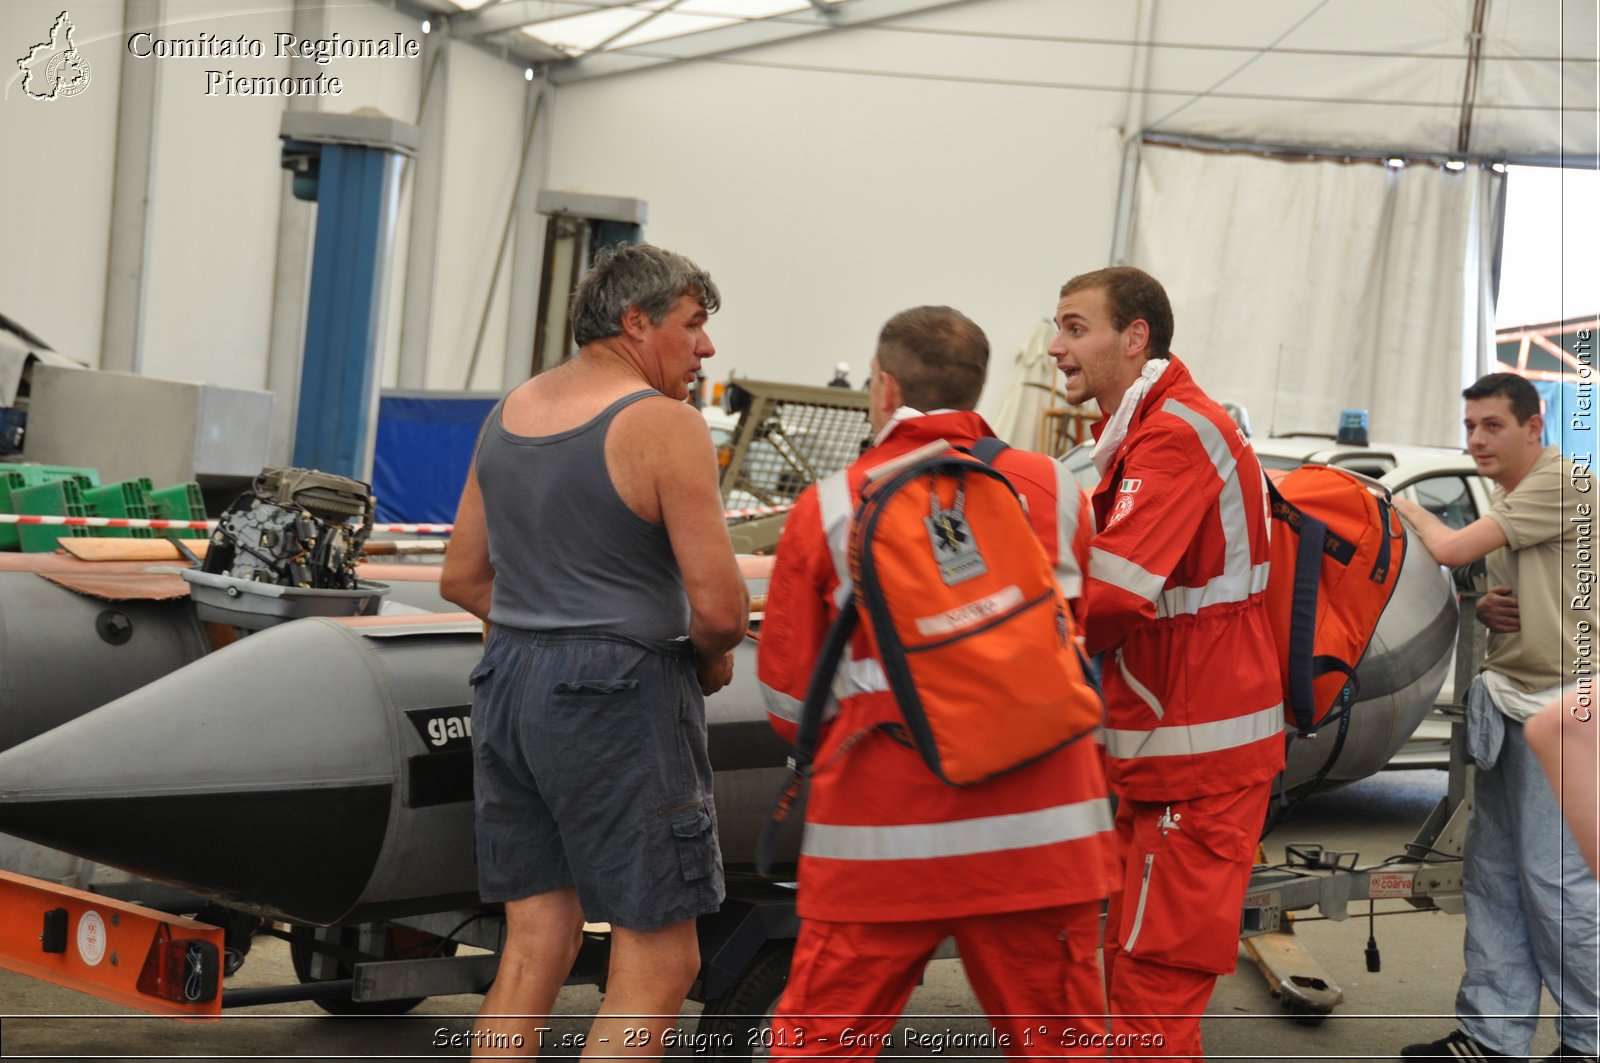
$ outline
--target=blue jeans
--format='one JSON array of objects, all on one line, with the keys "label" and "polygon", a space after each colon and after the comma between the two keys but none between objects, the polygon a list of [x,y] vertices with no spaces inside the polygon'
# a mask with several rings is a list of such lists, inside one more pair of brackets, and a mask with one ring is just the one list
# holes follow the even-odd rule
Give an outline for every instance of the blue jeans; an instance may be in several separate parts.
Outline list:
[{"label": "blue jeans", "polygon": [[[1593,1057],[1597,1042],[1597,966],[1600,962],[1600,924],[1596,918],[1600,891],[1563,820],[1554,791],[1524,739],[1522,723],[1504,719],[1504,737],[1492,766],[1478,769],[1474,785],[1474,806],[1465,844],[1463,889],[1466,916],[1465,969],[1455,1005],[1462,1029],[1481,1044],[1510,1055],[1525,1056],[1539,1020],[1541,985],[1548,987],[1558,1007],[1557,1030],[1564,1045]],[[1488,697],[1478,682],[1468,698]]]}]

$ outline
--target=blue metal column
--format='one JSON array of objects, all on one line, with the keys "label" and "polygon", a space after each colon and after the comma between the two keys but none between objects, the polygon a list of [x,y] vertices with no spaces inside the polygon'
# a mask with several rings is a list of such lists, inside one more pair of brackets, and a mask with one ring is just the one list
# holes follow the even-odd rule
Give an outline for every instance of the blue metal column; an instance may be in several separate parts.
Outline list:
[{"label": "blue metal column", "polygon": [[386,276],[398,199],[401,156],[383,149],[323,143],[317,179],[318,212],[293,459],[294,464],[368,481],[370,472]]},{"label": "blue metal column", "polygon": [[416,155],[418,127],[375,112],[348,114],[289,111],[281,118],[282,166],[293,174],[293,196],[318,203],[292,455],[293,464],[366,481],[370,479],[388,272],[399,199],[399,178],[404,159]]}]

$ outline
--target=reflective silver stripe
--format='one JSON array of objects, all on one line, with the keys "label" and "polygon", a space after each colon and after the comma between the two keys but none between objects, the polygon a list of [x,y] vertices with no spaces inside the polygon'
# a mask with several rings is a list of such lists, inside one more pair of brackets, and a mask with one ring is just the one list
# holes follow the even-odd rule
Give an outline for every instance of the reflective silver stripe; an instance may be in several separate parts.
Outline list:
[{"label": "reflective silver stripe", "polygon": [[1155,602],[1160,594],[1165,581],[1164,577],[1150,572],[1134,562],[1099,548],[1092,548],[1090,552],[1090,573],[1092,578],[1126,591],[1147,601]]},{"label": "reflective silver stripe", "polygon": [[1081,489],[1070,472],[1062,462],[1054,461],[1056,480],[1058,559],[1056,571],[1058,583],[1064,595],[1069,599],[1080,597],[1082,593],[1082,576],[1073,547],[1080,513]]},{"label": "reflective silver stripe", "polygon": [[841,699],[859,694],[885,692],[891,689],[881,663],[872,657],[867,659],[842,661],[835,675],[832,688],[835,697]]},{"label": "reflective silver stripe", "polygon": [[1103,797],[1086,801],[1028,812],[941,823],[883,826],[847,826],[806,821],[801,850],[804,855],[842,860],[903,860],[948,857],[1035,847],[1089,837],[1113,828],[1108,802]]},{"label": "reflective silver stripe", "polygon": [[1174,588],[1162,592],[1156,601],[1158,618],[1194,614],[1209,606],[1243,601],[1266,588],[1267,565],[1251,565],[1249,531],[1237,461],[1227,441],[1215,424],[1179,401],[1168,399],[1161,409],[1183,420],[1195,433],[1211,461],[1222,485],[1218,497],[1219,516],[1224,537],[1224,566],[1222,574],[1198,588]]},{"label": "reflective silver stripe", "polygon": [[804,703],[802,699],[795,698],[765,684],[759,684],[767,712],[772,715],[791,723],[799,724]]},{"label": "reflective silver stripe", "polygon": [[1211,753],[1244,746],[1280,734],[1284,728],[1283,707],[1281,703],[1266,709],[1238,718],[1186,726],[1164,726],[1149,730],[1106,729],[1106,745],[1108,756],[1119,759]]},{"label": "reflective silver stripe", "polygon": [[1153,868],[1154,853],[1150,853],[1145,855],[1145,862],[1139,898],[1130,934],[1123,946],[1123,952],[1131,953],[1141,930]]},{"label": "reflective silver stripe", "polygon": [[1205,607],[1230,602],[1243,601],[1255,594],[1265,591],[1269,576],[1269,564],[1263,563],[1249,567],[1246,581],[1241,582],[1228,573],[1210,580],[1203,588],[1171,588],[1162,592],[1156,602],[1158,618],[1195,614]]},{"label": "reflective silver stripe", "polygon": [[[870,660],[842,662],[835,677],[832,696],[824,706],[822,719],[828,720],[838,716],[841,698],[857,694],[885,691],[890,689],[887,679],[878,661]],[[767,712],[790,723],[799,724],[805,702],[763,683],[759,684]]]},{"label": "reflective silver stripe", "polygon": [[[799,725],[805,702],[764,684],[759,684],[768,713],[795,725]],[[840,712],[840,705],[836,699],[830,698],[823,708],[822,717],[824,721],[834,718]]]},{"label": "reflective silver stripe", "polygon": [[1203,448],[1214,465],[1218,478],[1225,482],[1234,476],[1237,463],[1227,442],[1215,425],[1202,415],[1175,399],[1169,399],[1162,405],[1162,411],[1173,414],[1186,422],[1196,433]]},{"label": "reflective silver stripe", "polygon": [[[841,469],[818,482],[819,507],[827,541],[839,583],[833,596],[838,609],[854,608],[848,556],[854,510],[847,469]],[[887,691],[891,688],[880,662],[874,659],[855,660],[847,658],[841,662],[832,682],[833,699],[823,717],[829,720],[839,712],[839,701],[854,695]]]},{"label": "reflective silver stripe", "polygon": [[852,592],[848,554],[854,510],[847,469],[841,469],[818,482],[818,500],[823,529],[839,583],[834,595],[835,605],[842,610],[850,601]]},{"label": "reflective silver stripe", "polygon": [[1151,691],[1136,679],[1132,675],[1126,664],[1123,649],[1119,646],[1116,651],[1117,662],[1120,674],[1131,690],[1148,706],[1158,719],[1164,718],[1164,708]]}]

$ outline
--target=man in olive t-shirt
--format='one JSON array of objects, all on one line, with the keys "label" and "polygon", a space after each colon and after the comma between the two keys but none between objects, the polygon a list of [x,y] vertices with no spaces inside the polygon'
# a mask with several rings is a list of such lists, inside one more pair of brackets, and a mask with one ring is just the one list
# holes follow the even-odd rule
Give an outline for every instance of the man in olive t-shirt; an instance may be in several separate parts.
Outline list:
[{"label": "man in olive t-shirt", "polygon": [[1469,750],[1478,766],[1463,865],[1466,967],[1455,1002],[1460,1029],[1437,1041],[1407,1045],[1404,1058],[1462,1060],[1526,1055],[1539,1017],[1541,985],[1548,987],[1559,1009],[1557,1028],[1562,1045],[1551,1059],[1595,1059],[1600,889],[1565,826],[1554,793],[1523,738],[1523,723],[1561,692],[1562,683],[1587,672],[1595,623],[1590,565],[1578,560],[1592,552],[1592,474],[1539,443],[1543,427],[1538,394],[1527,380],[1512,373],[1486,375],[1465,391],[1468,449],[1481,474],[1498,485],[1489,514],[1455,531],[1417,504],[1400,499],[1395,504],[1439,563],[1456,567],[1486,557],[1491,590],[1478,616],[1491,630],[1487,655],[1466,700]]},{"label": "man in olive t-shirt", "polygon": [[1592,526],[1592,503],[1572,486],[1587,479],[1551,445],[1538,452],[1533,466],[1513,491],[1496,491],[1489,515],[1503,531],[1507,545],[1489,552],[1486,562],[1490,597],[1511,600],[1487,608],[1514,611],[1515,623],[1495,625],[1487,614],[1491,629],[1482,673],[1501,712],[1522,722],[1558,695],[1561,683],[1572,680],[1571,669],[1594,630],[1593,587],[1582,580],[1584,568],[1574,564],[1580,550],[1592,550],[1592,532],[1585,544],[1583,526]]}]

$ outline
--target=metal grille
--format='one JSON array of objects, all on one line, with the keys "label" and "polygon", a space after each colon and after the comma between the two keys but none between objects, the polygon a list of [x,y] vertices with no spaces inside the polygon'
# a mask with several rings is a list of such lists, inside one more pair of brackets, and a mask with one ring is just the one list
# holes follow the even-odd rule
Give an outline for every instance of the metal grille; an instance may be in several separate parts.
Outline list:
[{"label": "metal grille", "polygon": [[807,486],[856,459],[871,436],[865,392],[834,388],[820,388],[739,381],[737,403],[745,403],[734,444],[734,451],[722,482],[724,501],[730,507],[745,505],[779,505],[794,501]]}]

